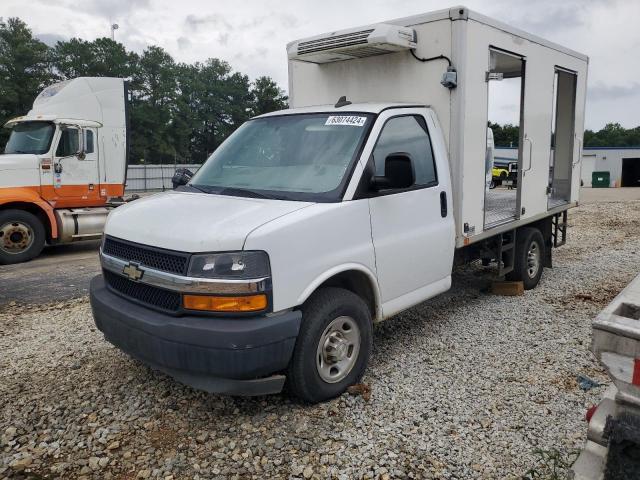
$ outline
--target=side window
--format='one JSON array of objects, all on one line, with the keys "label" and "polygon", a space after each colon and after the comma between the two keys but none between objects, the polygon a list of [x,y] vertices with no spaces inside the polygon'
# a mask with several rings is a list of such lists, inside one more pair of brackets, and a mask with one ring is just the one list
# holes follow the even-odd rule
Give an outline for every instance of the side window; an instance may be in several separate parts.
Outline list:
[{"label": "side window", "polygon": [[62,131],[58,145],[56,151],[56,157],[64,157],[73,155],[77,153],[79,147],[78,142],[79,139],[78,130],[74,128],[69,128]]},{"label": "side window", "polygon": [[409,154],[414,165],[416,180],[416,186],[430,186],[437,183],[437,175],[430,140],[427,129],[426,123],[422,117],[409,115],[390,119],[384,126],[373,153],[376,175],[383,176],[385,167],[385,159],[390,154],[402,152]]},{"label": "side window", "polygon": [[85,130],[85,153],[89,154],[94,152],[94,132],[91,130]]}]

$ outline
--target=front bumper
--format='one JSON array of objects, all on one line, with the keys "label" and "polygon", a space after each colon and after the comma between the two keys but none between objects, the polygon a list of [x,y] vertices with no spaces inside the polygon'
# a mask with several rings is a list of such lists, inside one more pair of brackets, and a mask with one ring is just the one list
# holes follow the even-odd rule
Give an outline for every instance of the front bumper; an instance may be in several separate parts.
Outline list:
[{"label": "front bumper", "polygon": [[280,374],[287,366],[292,355],[301,320],[301,311],[291,311],[275,315],[244,318],[230,318],[191,316],[173,317],[138,305],[110,291],[106,286],[102,276],[98,275],[90,282],[90,298],[94,319],[97,327],[109,342],[128,354],[192,387],[210,392],[234,395],[259,395],[280,392],[286,378]]}]

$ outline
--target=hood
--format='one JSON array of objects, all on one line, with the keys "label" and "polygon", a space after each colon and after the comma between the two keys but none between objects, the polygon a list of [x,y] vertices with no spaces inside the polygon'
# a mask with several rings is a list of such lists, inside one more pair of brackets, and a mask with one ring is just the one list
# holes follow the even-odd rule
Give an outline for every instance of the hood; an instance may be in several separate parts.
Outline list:
[{"label": "hood", "polygon": [[191,253],[239,250],[243,248],[245,240],[249,233],[260,226],[282,216],[310,205],[312,203],[238,197],[188,192],[168,192],[139,199],[112,211],[105,227],[105,233],[111,236],[142,244]]},{"label": "hood", "polygon": [[0,170],[17,170],[34,169],[38,170],[40,161],[37,155],[33,154],[0,154]]}]

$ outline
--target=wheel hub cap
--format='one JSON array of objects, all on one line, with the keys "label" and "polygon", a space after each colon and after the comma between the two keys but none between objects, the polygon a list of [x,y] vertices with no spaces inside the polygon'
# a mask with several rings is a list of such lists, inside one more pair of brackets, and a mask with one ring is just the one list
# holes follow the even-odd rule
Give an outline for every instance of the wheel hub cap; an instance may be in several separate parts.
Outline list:
[{"label": "wheel hub cap", "polygon": [[27,225],[20,222],[11,222],[0,226],[0,249],[7,253],[14,254],[18,254],[27,250],[33,242],[33,230]]},{"label": "wheel hub cap", "polygon": [[527,255],[527,272],[530,278],[534,278],[538,272],[540,264],[540,250],[537,242],[532,242],[529,248]]},{"label": "wheel hub cap", "polygon": [[359,329],[354,319],[346,316],[335,318],[326,328],[320,338],[318,345],[316,359],[316,365],[318,373],[323,380],[328,383],[335,383],[344,379],[352,370],[357,360],[361,341]]},{"label": "wheel hub cap", "polygon": [[346,358],[348,351],[348,341],[342,336],[340,332],[332,332],[327,338],[324,345],[324,352],[327,362],[333,364],[338,362]]}]

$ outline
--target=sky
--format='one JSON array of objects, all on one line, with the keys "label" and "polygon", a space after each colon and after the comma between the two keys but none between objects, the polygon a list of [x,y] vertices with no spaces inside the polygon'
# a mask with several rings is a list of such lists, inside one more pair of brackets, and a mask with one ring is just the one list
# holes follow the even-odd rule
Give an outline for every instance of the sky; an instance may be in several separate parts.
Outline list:
[{"label": "sky", "polygon": [[[129,49],[140,53],[149,45],[160,45],[178,61],[191,63],[213,57],[225,60],[235,69],[252,77],[271,75],[285,91],[287,87],[286,44],[293,40],[323,33],[451,7],[456,3],[439,0],[196,0],[0,0],[0,16],[5,18],[17,16],[26,22],[38,38],[49,44],[74,37],[90,40],[111,34],[110,24],[118,23],[115,38]],[[587,102],[586,128],[599,129],[609,122],[617,122],[628,128],[640,126],[640,29],[636,26],[640,13],[640,0],[466,0],[467,7],[590,56]]]}]

